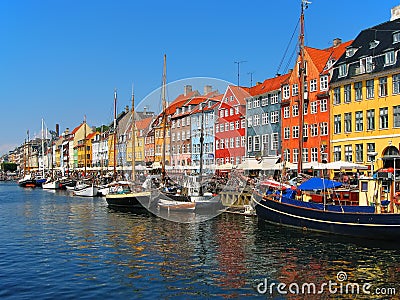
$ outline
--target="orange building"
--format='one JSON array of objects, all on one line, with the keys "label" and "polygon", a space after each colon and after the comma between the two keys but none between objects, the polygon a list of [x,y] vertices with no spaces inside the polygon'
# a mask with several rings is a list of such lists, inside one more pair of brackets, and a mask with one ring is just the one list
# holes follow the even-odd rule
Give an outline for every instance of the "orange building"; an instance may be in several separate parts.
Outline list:
[{"label": "orange building", "polygon": [[[300,80],[299,73],[300,57],[299,55],[296,64],[287,84],[282,85],[282,100],[281,104],[282,126],[282,155],[287,162],[298,163],[300,154],[302,156],[303,168],[307,169],[307,164],[327,161],[329,157],[329,113],[330,102],[329,99],[329,84],[332,68],[336,61],[345,51],[352,41],[342,43],[340,39],[335,39],[332,47],[322,50],[309,47],[304,47],[305,73],[304,94],[303,117],[303,128],[299,129],[300,123],[300,114],[299,110],[300,92]],[[303,136],[302,153],[299,153],[299,130],[303,130]]]}]

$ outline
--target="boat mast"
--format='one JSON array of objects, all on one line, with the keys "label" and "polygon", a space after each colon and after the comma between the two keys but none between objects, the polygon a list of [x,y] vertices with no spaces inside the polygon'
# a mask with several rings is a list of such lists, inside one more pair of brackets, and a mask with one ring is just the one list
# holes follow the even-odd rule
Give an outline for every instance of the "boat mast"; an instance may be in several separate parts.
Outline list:
[{"label": "boat mast", "polygon": [[84,175],[86,178],[86,154],[87,156],[86,149],[86,115],[84,115],[84,123],[83,121],[84,129]]},{"label": "boat mast", "polygon": [[42,173],[42,178],[46,177],[45,176],[44,159],[44,137],[43,133],[44,129],[44,121],[42,117],[42,119],[41,138],[42,154],[42,168],[43,166]]},{"label": "boat mast", "polygon": [[206,104],[204,103],[200,103],[201,117],[201,122],[200,127],[201,125],[200,136],[200,161],[199,180],[200,185],[199,190],[199,195],[202,196],[203,196],[202,178],[203,168],[203,152],[204,134],[204,108],[203,104]]},{"label": "boat mast", "polygon": [[300,91],[298,107],[299,113],[299,144],[298,149],[299,147],[298,168],[298,177],[302,173],[303,153],[303,140],[304,108],[304,101],[306,73],[304,55],[304,11],[308,6],[309,2],[305,0],[302,0],[301,7],[300,25],[299,46],[299,52],[300,60],[298,73],[299,75],[299,91]]},{"label": "boat mast", "polygon": [[27,139],[28,143],[27,154],[27,172],[30,173],[30,143],[29,130],[27,130]]},{"label": "boat mast", "polygon": [[132,135],[132,141],[131,139],[132,145],[132,182],[135,182],[136,178],[135,177],[135,160],[136,162],[135,155],[136,151],[135,146],[135,120],[134,113],[135,115],[134,102],[134,95],[133,84],[132,86],[132,111],[131,109],[132,117],[131,115],[132,121],[131,129]]},{"label": "boat mast", "polygon": [[166,144],[165,140],[166,136],[166,128],[167,124],[166,111],[167,106],[166,103],[166,54],[164,54],[163,72],[162,81],[162,89],[161,93],[162,103],[162,113],[163,139],[162,153],[161,170],[161,177],[162,183],[165,179],[165,165],[166,157],[165,159]]},{"label": "boat mast", "polygon": [[115,88],[114,93],[114,121],[113,125],[114,129],[113,136],[113,153],[114,151],[113,160],[113,177],[115,181],[116,179],[116,153],[116,147],[117,149],[116,145],[117,141],[116,142],[117,136],[117,130],[116,126],[117,122],[116,123],[117,107],[117,92]]}]

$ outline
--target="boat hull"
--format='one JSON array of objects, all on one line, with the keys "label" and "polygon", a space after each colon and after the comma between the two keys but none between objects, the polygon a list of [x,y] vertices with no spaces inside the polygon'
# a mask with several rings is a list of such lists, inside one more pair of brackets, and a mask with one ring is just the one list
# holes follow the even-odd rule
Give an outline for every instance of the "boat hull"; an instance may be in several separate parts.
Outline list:
[{"label": "boat hull", "polygon": [[92,197],[97,196],[98,192],[97,187],[93,186],[89,186],[80,188],[74,190],[74,195],[84,197]]},{"label": "boat hull", "polygon": [[114,194],[110,193],[106,195],[106,200],[108,207],[113,209],[133,212],[137,210],[142,210],[146,208],[150,202],[151,194],[150,192],[133,192],[135,193],[118,194]]},{"label": "boat hull", "polygon": [[52,182],[43,183],[42,186],[43,189],[58,189],[60,188],[60,184],[59,181],[50,181]]},{"label": "boat hull", "polygon": [[193,202],[189,202],[172,200],[160,199],[158,203],[158,207],[161,209],[164,209],[170,211],[194,211],[196,207],[196,204]]},{"label": "boat hull", "polygon": [[265,199],[258,193],[253,193],[253,199],[255,203],[256,214],[259,218],[271,223],[298,228],[299,229],[336,234],[341,235],[353,236],[371,239],[376,239],[395,240],[400,238],[400,214],[386,213],[387,214],[365,213],[347,213],[320,210],[307,208],[280,202],[275,200]]}]

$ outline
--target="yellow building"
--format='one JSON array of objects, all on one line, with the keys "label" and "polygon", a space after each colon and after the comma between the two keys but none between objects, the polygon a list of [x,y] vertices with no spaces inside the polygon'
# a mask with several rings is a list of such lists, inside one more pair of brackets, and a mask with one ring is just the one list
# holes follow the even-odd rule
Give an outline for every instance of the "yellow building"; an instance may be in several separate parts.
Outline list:
[{"label": "yellow building", "polygon": [[[393,167],[396,160],[399,156],[400,138],[400,60],[398,56],[400,45],[400,28],[396,20],[393,20],[362,31],[351,45],[347,47],[346,52],[336,63],[330,85],[331,109],[330,113],[331,161],[344,160],[373,166],[373,170],[383,167]],[[396,168],[400,166],[398,161]]]}]

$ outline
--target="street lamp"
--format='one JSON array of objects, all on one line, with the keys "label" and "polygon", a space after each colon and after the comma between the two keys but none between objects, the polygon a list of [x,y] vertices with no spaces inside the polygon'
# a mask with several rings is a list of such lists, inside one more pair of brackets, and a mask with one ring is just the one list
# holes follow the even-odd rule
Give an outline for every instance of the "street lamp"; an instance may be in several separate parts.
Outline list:
[{"label": "street lamp", "polygon": [[373,177],[373,173],[374,169],[375,157],[379,154],[376,152],[368,152],[367,154],[371,159],[371,177]]}]

